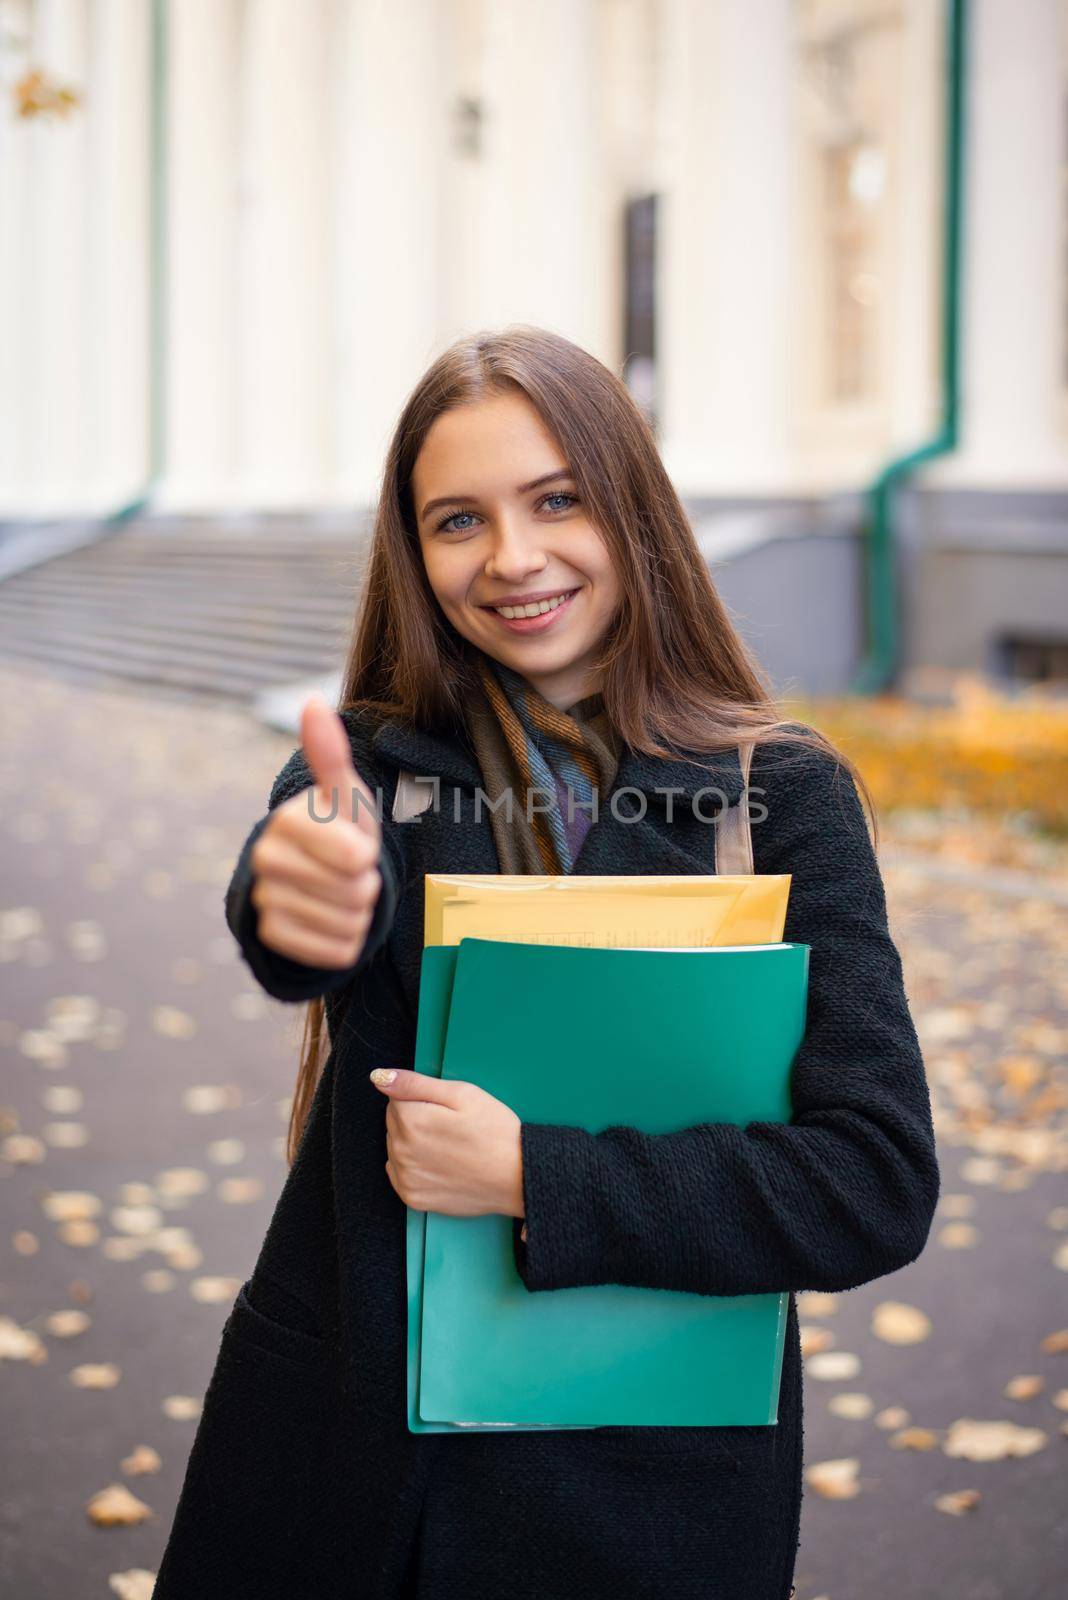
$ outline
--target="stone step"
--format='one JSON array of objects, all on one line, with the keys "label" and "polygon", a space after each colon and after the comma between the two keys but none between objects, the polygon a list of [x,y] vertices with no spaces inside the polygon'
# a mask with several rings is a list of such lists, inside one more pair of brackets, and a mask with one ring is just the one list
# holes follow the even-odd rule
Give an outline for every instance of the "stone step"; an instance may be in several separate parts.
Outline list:
[{"label": "stone step", "polygon": [[293,681],[324,678],[339,671],[351,632],[361,579],[362,557],[358,539],[312,536],[294,522],[281,529],[229,532],[201,524],[149,529],[135,526],[12,574],[0,584],[0,657],[51,667],[59,675],[86,681],[120,681],[185,693],[248,700]]}]

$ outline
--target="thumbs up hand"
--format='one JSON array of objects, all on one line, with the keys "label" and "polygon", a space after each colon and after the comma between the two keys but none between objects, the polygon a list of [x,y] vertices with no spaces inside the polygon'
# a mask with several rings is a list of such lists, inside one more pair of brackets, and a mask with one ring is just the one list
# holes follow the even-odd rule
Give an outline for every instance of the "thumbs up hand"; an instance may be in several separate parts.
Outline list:
[{"label": "thumbs up hand", "polygon": [[354,768],[348,734],[342,719],[319,694],[306,700],[301,717],[301,742],[315,785],[276,807],[252,848],[250,860],[254,876],[249,898],[257,910],[257,932],[262,943],[283,955],[310,966],[340,970],[355,964],[363,948],[382,884],[379,866],[381,830],[371,793]]}]

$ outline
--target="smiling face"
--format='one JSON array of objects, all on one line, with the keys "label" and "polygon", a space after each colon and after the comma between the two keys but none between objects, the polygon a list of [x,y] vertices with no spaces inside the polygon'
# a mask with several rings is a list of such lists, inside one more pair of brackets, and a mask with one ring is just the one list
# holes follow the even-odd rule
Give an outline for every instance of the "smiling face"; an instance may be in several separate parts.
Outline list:
[{"label": "smiling face", "polygon": [[[618,608],[621,593],[606,545],[586,514],[566,460],[533,406],[520,394],[508,394],[465,404],[438,417],[425,438],[412,473],[412,493],[424,563],[431,589],[455,630],[483,652],[522,675],[551,703],[563,710],[600,689],[595,662],[603,638]],[[534,616],[502,617],[494,607],[514,598],[518,607],[526,599],[551,599],[553,608]]]}]

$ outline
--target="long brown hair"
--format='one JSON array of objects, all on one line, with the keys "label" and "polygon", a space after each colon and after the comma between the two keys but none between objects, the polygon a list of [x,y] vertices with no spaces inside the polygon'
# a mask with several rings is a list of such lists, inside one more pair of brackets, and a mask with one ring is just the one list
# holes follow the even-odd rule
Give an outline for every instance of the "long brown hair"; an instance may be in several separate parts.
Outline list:
[{"label": "long brown hair", "polygon": [[[663,465],[653,433],[624,383],[598,359],[557,333],[522,324],[462,337],[440,355],[419,381],[401,412],[386,458],[359,609],[345,667],[339,709],[360,708],[435,731],[463,725],[465,698],[478,693],[474,647],[445,619],[426,578],[411,488],[413,467],[434,420],[456,407],[506,393],[525,395],[555,439],[578,485],[580,499],[610,551],[621,590],[620,612],[602,642],[599,687],[608,716],[631,748],[650,755],[671,755],[664,742],[695,754],[723,750],[744,741],[820,748],[851,773],[878,834],[874,803],[856,768],[823,734],[784,723],[769,684],[738,634],[714,585],[683,507]],[[289,1163],[294,1160],[325,1057],[325,1006],[322,998],[309,1002],[286,1147]]]}]

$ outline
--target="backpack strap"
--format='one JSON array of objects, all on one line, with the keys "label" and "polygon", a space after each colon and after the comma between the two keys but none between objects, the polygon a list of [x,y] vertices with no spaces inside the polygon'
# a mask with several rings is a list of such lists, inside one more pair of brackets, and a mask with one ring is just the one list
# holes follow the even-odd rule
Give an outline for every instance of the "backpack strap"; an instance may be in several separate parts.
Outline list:
[{"label": "backpack strap", "polygon": [[743,792],[737,804],[726,809],[716,825],[716,875],[753,875],[754,866],[747,791],[754,743],[750,741],[739,744],[738,751],[743,780]]},{"label": "backpack strap", "polygon": [[400,771],[392,812],[392,821],[403,822],[425,811],[434,796],[434,780],[417,777],[408,771]]}]

